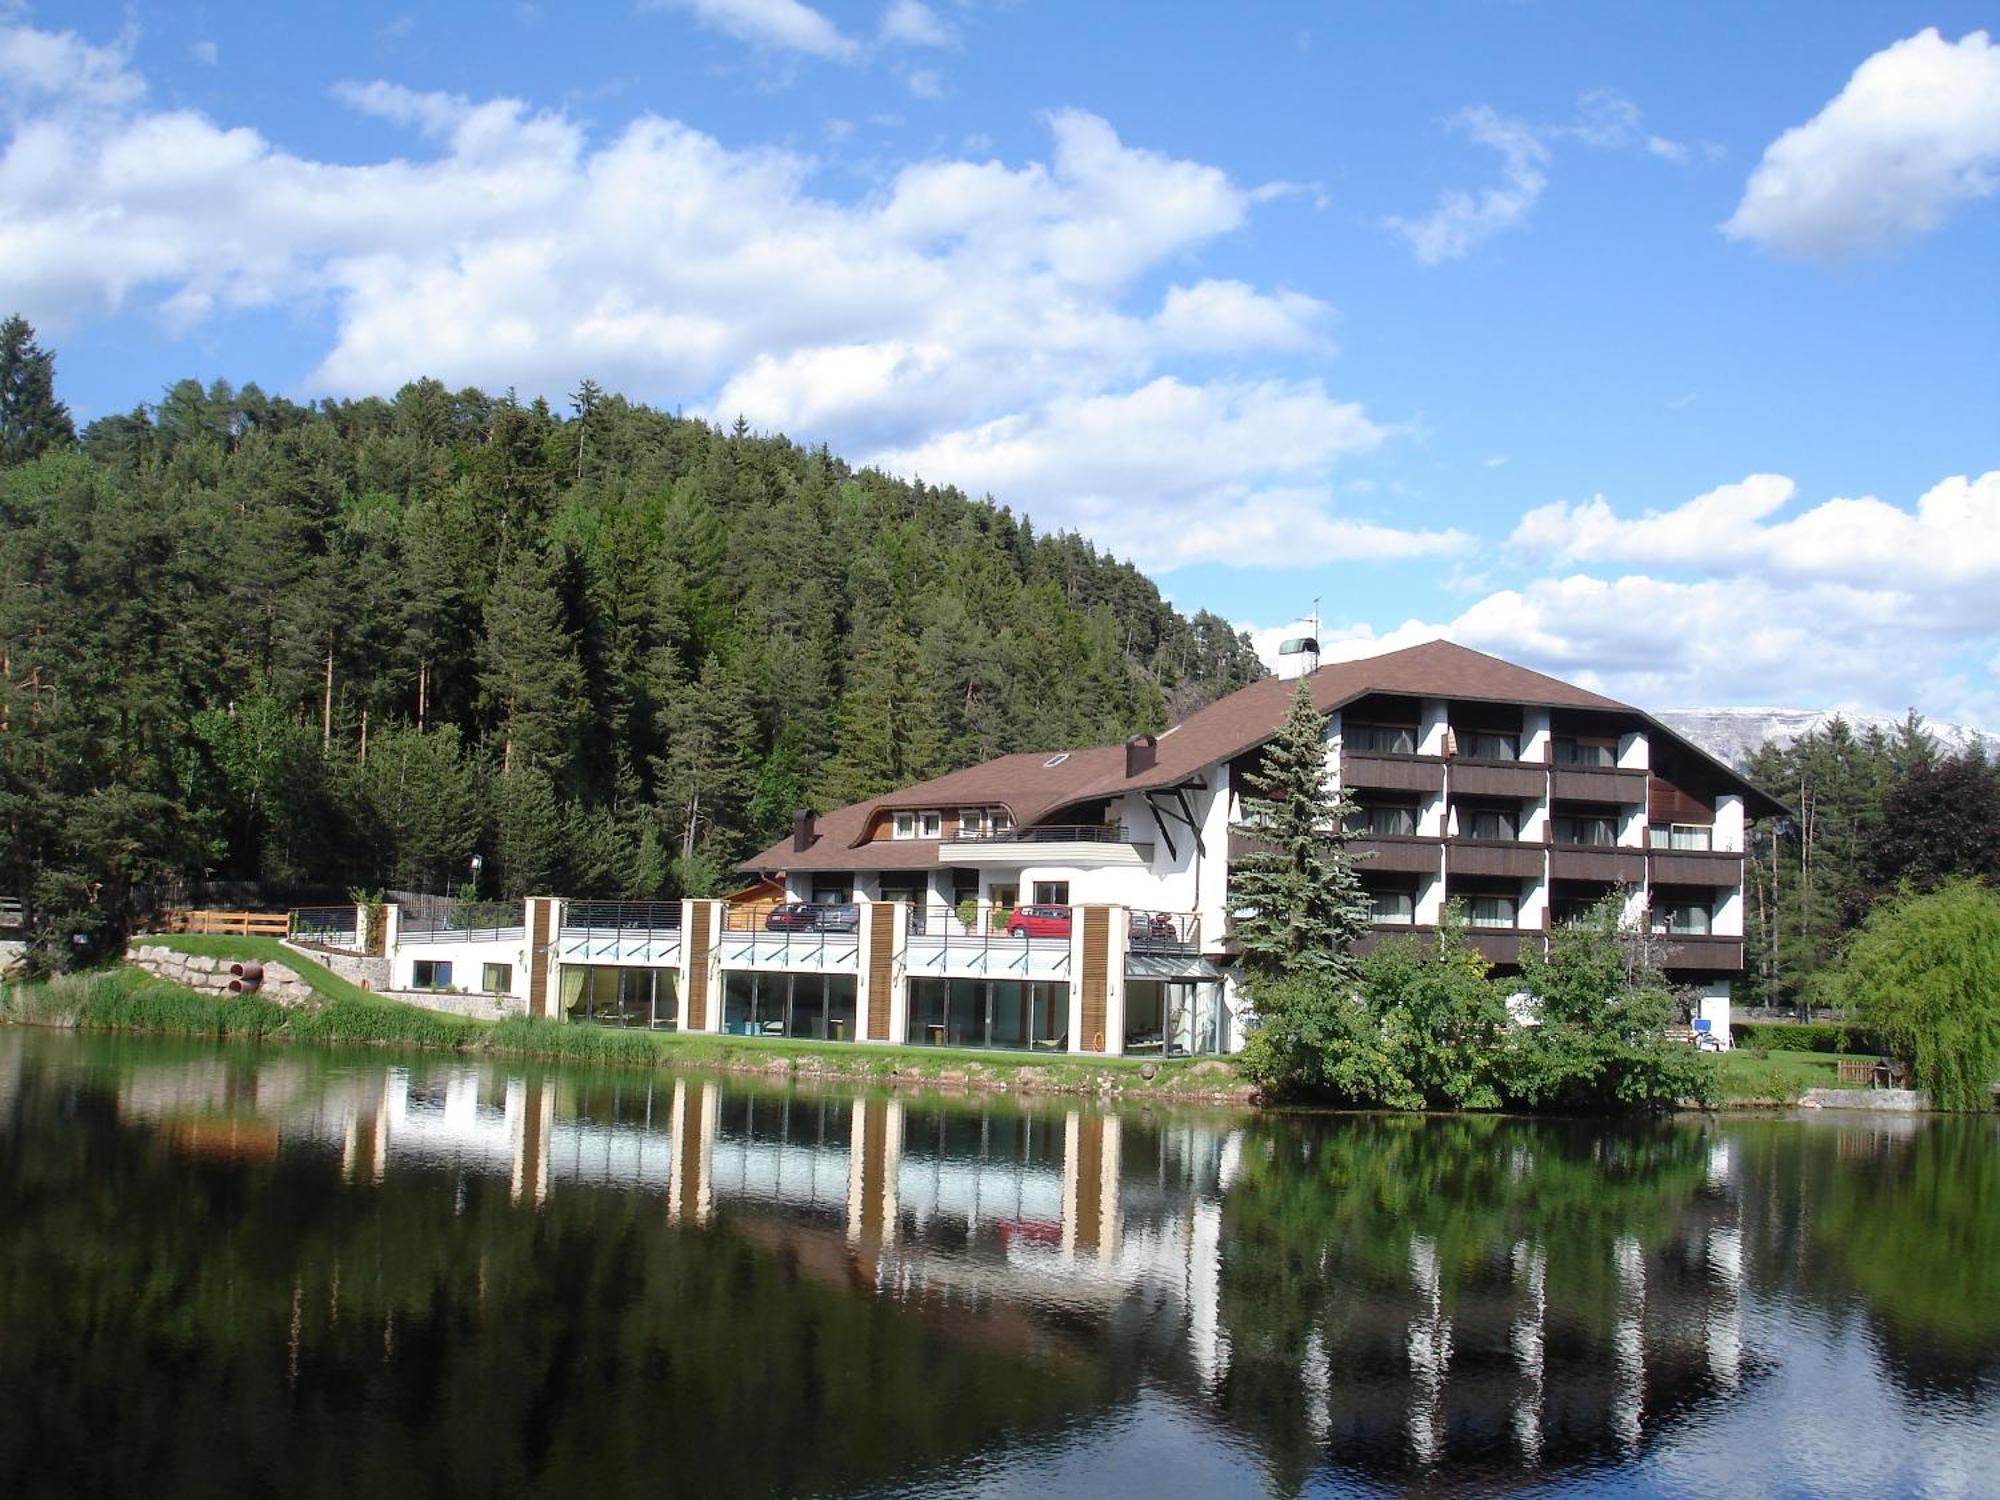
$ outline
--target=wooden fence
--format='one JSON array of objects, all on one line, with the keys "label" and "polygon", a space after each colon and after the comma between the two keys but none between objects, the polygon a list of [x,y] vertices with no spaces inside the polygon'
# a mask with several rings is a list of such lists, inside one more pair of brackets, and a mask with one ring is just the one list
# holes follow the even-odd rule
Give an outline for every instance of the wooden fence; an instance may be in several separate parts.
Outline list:
[{"label": "wooden fence", "polygon": [[193,910],[168,912],[165,916],[162,930],[171,934],[287,937],[290,929],[289,912],[258,912]]}]

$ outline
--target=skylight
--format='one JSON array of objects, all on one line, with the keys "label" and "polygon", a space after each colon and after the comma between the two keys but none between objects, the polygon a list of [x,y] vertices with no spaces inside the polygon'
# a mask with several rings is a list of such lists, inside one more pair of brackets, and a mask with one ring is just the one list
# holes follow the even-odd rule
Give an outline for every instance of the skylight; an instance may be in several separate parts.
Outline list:
[{"label": "skylight", "polygon": [[1061,752],[1050,757],[1044,763],[1045,768],[1052,768],[1063,764],[1069,757],[1069,752]]}]

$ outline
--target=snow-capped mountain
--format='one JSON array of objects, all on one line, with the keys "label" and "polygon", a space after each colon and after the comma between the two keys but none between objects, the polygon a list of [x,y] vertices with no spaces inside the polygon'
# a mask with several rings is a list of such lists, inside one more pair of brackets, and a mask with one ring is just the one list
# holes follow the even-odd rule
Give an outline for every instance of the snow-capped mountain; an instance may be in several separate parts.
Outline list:
[{"label": "snow-capped mountain", "polygon": [[[1741,766],[1756,749],[1769,741],[1786,745],[1839,716],[1858,734],[1874,727],[1891,734],[1900,722],[1900,717],[1839,713],[1829,710],[1770,708],[1673,709],[1655,716],[1668,727],[1731,765]],[[1966,726],[1926,720],[1925,726],[1946,753],[1955,753],[1977,742],[1983,743],[1989,755],[2000,756],[2000,735]]]}]

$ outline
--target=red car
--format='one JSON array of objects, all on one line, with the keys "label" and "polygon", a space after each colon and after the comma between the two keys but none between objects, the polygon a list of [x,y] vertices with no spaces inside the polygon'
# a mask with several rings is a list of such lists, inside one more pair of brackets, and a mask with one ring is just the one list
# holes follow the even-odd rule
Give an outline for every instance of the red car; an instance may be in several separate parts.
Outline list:
[{"label": "red car", "polygon": [[1071,910],[1068,906],[1032,905],[1019,908],[1010,916],[1007,929],[1009,936],[1019,938],[1032,937],[1069,938],[1072,930]]}]

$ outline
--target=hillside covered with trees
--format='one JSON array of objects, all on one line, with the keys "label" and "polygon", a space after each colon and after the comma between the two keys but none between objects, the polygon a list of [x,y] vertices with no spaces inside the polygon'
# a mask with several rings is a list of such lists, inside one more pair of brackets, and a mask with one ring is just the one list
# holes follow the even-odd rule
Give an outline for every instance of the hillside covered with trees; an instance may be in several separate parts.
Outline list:
[{"label": "hillside covered with trees", "polygon": [[1841,1003],[1832,981],[1843,953],[1866,919],[1905,889],[1927,893],[1961,876],[2000,884],[2000,769],[1976,744],[1952,754],[1944,750],[1913,713],[1891,734],[1872,728],[1858,734],[1839,718],[1784,746],[1766,745],[1751,757],[1746,768],[1753,781],[1796,813],[1760,826],[1752,835],[1746,903],[1748,1001],[1782,1007]]},{"label": "hillside covered with trees", "polygon": [[295,886],[458,890],[482,856],[482,895],[548,890],[639,898],[718,890],[734,861],[780,835],[799,805],[828,806],[1009,751],[1104,743],[1166,722],[1262,675],[1249,643],[1211,613],[1184,619],[1134,567],[959,492],[852,468],[825,450],[655,411],[584,383],[566,409],[418,380],[386,399],[298,404],[255,388],[181,381],[158,403],[74,429],[32,328],[13,318],[0,335],[0,893],[27,898],[47,920],[84,929],[116,917],[133,886],[204,875]]}]

